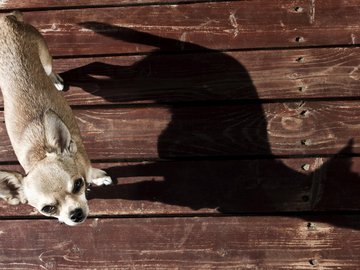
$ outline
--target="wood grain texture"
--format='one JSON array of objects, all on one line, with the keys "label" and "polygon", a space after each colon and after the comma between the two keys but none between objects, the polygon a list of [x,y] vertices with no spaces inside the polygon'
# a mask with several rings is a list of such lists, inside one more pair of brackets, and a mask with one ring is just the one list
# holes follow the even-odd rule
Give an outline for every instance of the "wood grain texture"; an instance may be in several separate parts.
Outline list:
[{"label": "wood grain texture", "polygon": [[335,154],[341,151],[346,147],[346,154],[359,153],[359,121],[360,108],[357,101],[347,101],[345,102],[309,102],[265,104],[261,106],[256,104],[201,107],[180,107],[128,108],[112,110],[78,110],[76,114],[90,155],[93,159],[120,158],[162,158],[200,156],[231,156],[274,155]]},{"label": "wood grain texture", "polygon": [[[93,187],[88,196],[91,216],[81,226],[71,227],[43,218],[28,205],[10,206],[0,201],[0,269],[282,269],[358,269],[360,264],[359,253],[359,195],[360,183],[359,90],[359,48],[350,47],[359,45],[360,6],[356,0],[187,1],[137,0],[72,1],[58,0],[0,1],[1,12],[15,8],[24,9],[25,19],[39,28],[46,38],[55,57],[55,67],[70,85],[69,91],[65,93],[79,122],[88,152],[96,167],[105,169],[117,184],[105,187]],[[14,163],[15,157],[6,134],[3,115],[0,110],[0,160],[2,164]],[[1,165],[0,169],[20,169],[18,165]],[[319,211],[333,213],[337,215],[320,215]],[[350,216],[341,215],[342,210],[354,214]],[[303,216],[298,213],[308,212],[311,216]]]},{"label": "wood grain texture", "polygon": [[[213,49],[232,49],[290,47],[358,44],[360,30],[358,13],[360,8],[356,0],[347,1],[327,0],[310,1],[304,0],[295,1],[277,0],[273,1],[245,1],[202,3],[197,3],[182,5],[157,5],[110,8],[94,8],[75,10],[32,11],[24,14],[25,20],[33,24],[44,34],[53,55],[81,55],[148,52],[156,50],[168,51],[189,50],[201,50],[205,47]],[[298,5],[302,8],[301,12],[294,10]],[[343,20],[344,16],[348,19]]]},{"label": "wood grain texture", "polygon": [[359,84],[360,74],[358,63],[360,59],[360,48],[325,48],[321,49],[292,50],[270,51],[235,52],[223,53],[210,52],[199,54],[130,56],[96,57],[68,59],[57,59],[54,63],[55,68],[63,77],[70,88],[66,93],[67,100],[73,105],[116,104],[182,102],[237,100],[243,101],[250,100],[297,99],[322,98],[356,98],[360,96]]},{"label": "wood grain texture", "polygon": [[[213,218],[170,218],[126,219],[100,219],[88,220],[83,226],[69,227],[45,220],[39,221],[2,221],[0,240],[0,252],[1,256],[0,269],[85,269],[123,269],[209,269],[213,268],[230,269],[312,269],[311,261],[316,260],[316,267],[322,269],[358,269],[359,262],[359,234],[360,222],[358,217],[320,217],[313,221],[311,217],[296,218],[284,217],[235,217]],[[347,225],[347,229],[335,226],[331,223]],[[309,227],[309,221],[316,227]]]},{"label": "wood grain texture", "polygon": [[[25,1],[17,0],[4,0],[0,2],[0,10],[5,10],[20,9],[18,10],[27,9],[33,9],[66,8],[70,8],[68,7],[76,8],[97,6],[111,6],[132,5],[151,4],[172,3],[176,3],[180,0],[90,0],[75,0],[71,1],[65,0],[48,0],[44,1],[40,0],[29,0]],[[181,0],[182,3],[191,2],[195,2],[192,0]],[[201,0],[197,0],[197,2],[201,2]]]},{"label": "wood grain texture", "polygon": [[[142,159],[204,157],[239,157],[262,156],[269,157],[275,155],[287,156],[298,155],[338,154],[341,150],[345,154],[355,154],[360,152],[359,142],[360,108],[358,101],[325,101],[323,102],[299,102],[237,105],[233,104],[225,106],[154,107],[99,109],[79,109],[74,111],[79,124],[87,151],[91,159]],[[11,161],[16,160],[6,133],[5,126],[3,122],[3,113],[0,113],[0,161]]]},{"label": "wood grain texture", "polygon": [[[334,158],[328,158],[236,160],[210,161],[166,161],[131,163],[94,163],[95,167],[105,169],[112,178],[116,184],[105,187],[92,187],[88,196],[91,216],[136,216],[140,217],[146,215],[189,215],[263,213],[270,213],[284,214],[288,212],[321,211],[358,211],[360,183],[360,158]],[[36,217],[41,214],[28,205],[12,206],[0,201],[0,217],[4,218],[21,216]],[[18,166],[1,165],[0,169],[20,170]]]},{"label": "wood grain texture", "polygon": [[230,213],[279,213],[309,211],[358,211],[360,202],[358,194],[360,187],[360,158],[345,158],[334,157],[330,158],[235,160],[213,161],[189,161],[95,164],[103,168],[117,181],[117,185],[106,187],[93,187],[88,195],[92,215],[144,215],[170,214],[174,215]]},{"label": "wood grain texture", "polygon": [[[90,201],[90,211],[92,216],[115,215],[128,215],[199,214],[265,212],[302,211],[311,210],[311,192],[314,173],[323,163],[321,159],[311,159],[256,160],[193,161],[167,161],[132,163],[94,163],[95,167],[105,169],[117,184],[106,187],[92,187],[87,196]],[[29,206],[8,206],[3,201],[0,205],[0,216],[39,215]],[[19,170],[18,166],[9,166],[0,166],[1,170],[8,169]],[[308,169],[303,169],[304,164],[308,164]],[[275,173],[272,171],[277,168]]]}]

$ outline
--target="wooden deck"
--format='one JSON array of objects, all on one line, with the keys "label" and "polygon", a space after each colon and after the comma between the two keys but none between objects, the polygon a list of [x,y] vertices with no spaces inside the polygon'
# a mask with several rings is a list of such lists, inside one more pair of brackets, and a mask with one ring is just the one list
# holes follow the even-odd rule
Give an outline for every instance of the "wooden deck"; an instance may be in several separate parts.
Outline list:
[{"label": "wooden deck", "polygon": [[[89,195],[91,216],[82,226],[69,227],[45,218],[28,206],[10,206],[0,202],[0,269],[324,269],[360,269],[360,263],[360,33],[360,3],[356,0],[258,0],[236,1],[170,0],[45,0],[0,0],[1,13],[19,9],[24,13],[24,18],[43,33],[55,58],[54,65],[69,86],[65,94],[77,117],[89,155],[96,167],[103,168],[118,182],[114,186],[93,188]],[[6,132],[1,109],[0,114],[0,169],[19,168]]]}]

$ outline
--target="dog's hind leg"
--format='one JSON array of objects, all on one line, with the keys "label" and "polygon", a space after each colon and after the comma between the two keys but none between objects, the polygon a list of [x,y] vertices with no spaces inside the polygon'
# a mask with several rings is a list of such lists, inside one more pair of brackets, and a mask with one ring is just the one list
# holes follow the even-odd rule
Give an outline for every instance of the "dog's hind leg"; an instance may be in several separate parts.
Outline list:
[{"label": "dog's hind leg", "polygon": [[54,84],[57,89],[57,90],[62,91],[64,88],[64,82],[62,78],[57,74],[53,72],[52,65],[52,58],[50,54],[46,43],[42,36],[39,33],[38,38],[38,44],[39,54],[40,60],[43,66],[46,73],[50,78]]},{"label": "dog's hind leg", "polygon": [[57,90],[62,91],[64,88],[64,82],[62,78],[56,73],[55,72],[51,72],[49,76],[52,81],[57,89]]},{"label": "dog's hind leg", "polygon": [[[49,52],[48,46],[47,45],[43,37],[39,31],[32,26],[28,24],[24,24],[28,33],[30,33],[30,39],[36,41],[38,48],[39,57],[42,65],[46,73],[52,81],[57,89],[61,92],[64,88],[64,82],[62,78],[57,74],[53,72],[52,65],[52,58]],[[21,12],[17,11],[16,11],[7,16],[12,17],[19,21],[23,21],[23,18]]]}]

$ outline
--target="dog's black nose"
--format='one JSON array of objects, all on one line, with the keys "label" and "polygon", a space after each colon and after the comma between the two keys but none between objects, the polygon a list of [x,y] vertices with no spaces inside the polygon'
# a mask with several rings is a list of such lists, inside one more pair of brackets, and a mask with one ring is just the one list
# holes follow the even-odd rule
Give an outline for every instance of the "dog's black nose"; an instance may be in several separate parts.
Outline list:
[{"label": "dog's black nose", "polygon": [[70,219],[75,222],[77,223],[83,221],[85,217],[83,212],[81,208],[76,208],[76,209],[70,212]]}]

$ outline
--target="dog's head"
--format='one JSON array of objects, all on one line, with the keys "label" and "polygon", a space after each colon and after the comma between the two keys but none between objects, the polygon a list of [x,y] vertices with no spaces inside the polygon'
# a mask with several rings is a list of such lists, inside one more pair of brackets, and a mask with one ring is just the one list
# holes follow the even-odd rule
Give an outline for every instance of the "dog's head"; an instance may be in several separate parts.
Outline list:
[{"label": "dog's head", "polygon": [[71,157],[66,156],[60,157],[56,155],[50,155],[39,163],[23,178],[22,185],[24,196],[30,205],[31,205],[44,215],[58,218],[60,221],[70,225],[75,225],[84,221],[87,216],[89,211],[85,195],[86,185],[85,178],[79,171],[75,160]]},{"label": "dog's head", "polygon": [[89,211],[85,195],[86,187],[86,172],[84,166],[77,156],[77,147],[75,143],[72,139],[68,129],[61,119],[53,112],[49,110],[45,114],[43,119],[45,132],[46,157],[35,163],[27,175],[23,176],[15,172],[4,172],[0,173],[0,195],[6,200],[11,203],[24,202],[26,201],[44,215],[58,218],[60,222],[64,222],[68,225],[76,225],[82,223],[86,218]]}]

